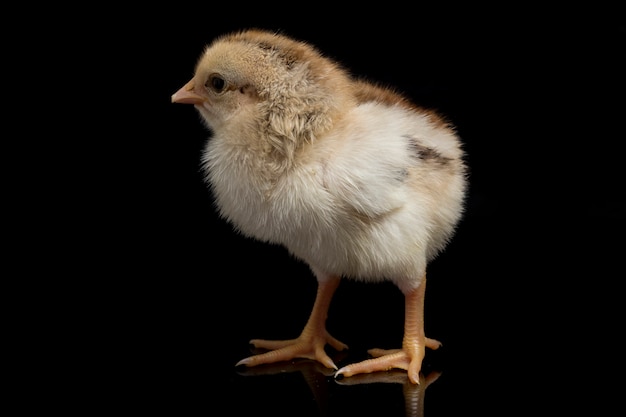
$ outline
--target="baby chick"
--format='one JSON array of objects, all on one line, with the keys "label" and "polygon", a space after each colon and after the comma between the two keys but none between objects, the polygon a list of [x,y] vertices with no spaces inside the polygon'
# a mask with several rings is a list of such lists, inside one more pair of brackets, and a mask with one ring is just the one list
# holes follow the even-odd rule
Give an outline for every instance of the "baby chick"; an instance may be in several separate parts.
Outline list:
[{"label": "baby chick", "polygon": [[[171,97],[172,102],[193,104],[211,134],[202,155],[202,166],[221,217],[231,223],[240,234],[280,245],[308,265],[318,281],[317,295],[310,316],[299,337],[291,340],[251,340],[252,345],[269,351],[240,360],[237,365],[251,366],[308,357],[336,370],[335,376],[348,376],[398,368],[406,370],[411,381],[417,385],[426,347],[437,350],[441,343],[424,335],[424,302],[427,265],[448,243],[462,215],[467,184],[461,142],[452,126],[434,112],[418,107],[397,92],[351,76],[340,64],[329,59],[308,43],[264,30],[253,29],[222,35],[208,45],[198,61],[193,78]],[[371,359],[338,368],[324,350],[327,344],[340,351],[348,347],[327,332],[325,325],[331,299],[342,278],[370,281],[391,280],[405,296],[404,338],[400,349],[371,349]]]}]

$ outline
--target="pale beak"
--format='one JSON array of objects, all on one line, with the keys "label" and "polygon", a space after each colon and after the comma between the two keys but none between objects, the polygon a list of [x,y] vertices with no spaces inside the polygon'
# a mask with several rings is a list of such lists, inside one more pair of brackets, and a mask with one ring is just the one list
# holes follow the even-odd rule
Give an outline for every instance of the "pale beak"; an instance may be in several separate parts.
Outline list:
[{"label": "pale beak", "polygon": [[206,100],[202,96],[194,92],[195,84],[193,78],[175,93],[171,97],[171,103],[192,104],[201,104]]}]

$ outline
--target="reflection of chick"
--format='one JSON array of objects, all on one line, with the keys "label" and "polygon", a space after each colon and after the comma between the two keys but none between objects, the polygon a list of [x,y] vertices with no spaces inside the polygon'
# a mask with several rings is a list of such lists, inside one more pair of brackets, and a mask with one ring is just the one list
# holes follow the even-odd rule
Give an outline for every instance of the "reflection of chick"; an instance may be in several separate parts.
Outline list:
[{"label": "reflection of chick", "polygon": [[171,97],[173,102],[193,104],[212,133],[203,155],[203,165],[220,214],[244,235],[283,245],[295,256],[308,264],[318,280],[318,294],[308,321],[298,339],[280,341],[252,340],[251,344],[271,351],[243,359],[237,364],[249,366],[288,360],[297,357],[315,359],[330,368],[337,368],[324,350],[326,343],[339,350],[348,347],[326,332],[325,322],[332,295],[342,277],[370,281],[391,280],[405,295],[405,327],[402,349],[369,351],[375,358],[338,369],[336,374],[345,376],[397,368],[406,369],[412,383],[419,383],[419,374],[426,347],[437,349],[441,343],[425,337],[423,315],[427,262],[445,247],[461,217],[466,186],[463,152],[454,130],[438,115],[414,105],[396,93],[364,81],[355,80],[337,64],[324,57],[309,45],[278,34],[255,30],[221,36],[207,47],[197,64],[194,77]]},{"label": "reflection of chick", "polygon": [[422,417],[424,414],[424,407],[425,393],[426,389],[440,377],[441,372],[437,371],[430,372],[427,374],[420,373],[419,386],[411,382],[405,373],[399,374],[400,371],[392,372],[368,374],[362,374],[340,381],[339,384],[349,386],[353,385],[366,384],[396,383],[402,385],[406,417]]}]

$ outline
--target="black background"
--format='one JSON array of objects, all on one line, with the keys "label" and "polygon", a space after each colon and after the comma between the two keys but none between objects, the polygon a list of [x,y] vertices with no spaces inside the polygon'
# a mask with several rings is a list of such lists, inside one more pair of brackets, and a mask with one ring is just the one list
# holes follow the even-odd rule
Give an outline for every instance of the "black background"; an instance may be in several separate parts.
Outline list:
[{"label": "black background", "polygon": [[[234,363],[250,354],[249,338],[295,338],[307,320],[317,283],[306,266],[291,258],[284,249],[242,238],[218,217],[199,168],[200,151],[210,136],[192,106],[170,104],[170,96],[190,79],[201,51],[216,35],[249,27],[270,28],[309,42],[357,74],[398,88],[419,104],[442,111],[457,126],[467,152],[470,186],[466,214],[447,250],[430,265],[426,304],[426,334],[443,342],[443,349],[427,352],[424,373],[442,372],[421,400],[428,417],[473,412],[496,416],[518,411],[563,413],[584,408],[598,414],[609,409],[618,386],[623,315],[621,292],[625,204],[623,185],[625,23],[613,10],[439,7],[380,5],[342,7],[317,3],[251,6],[225,2],[201,6],[167,5],[136,11],[98,7],[74,20],[65,41],[75,46],[71,72],[82,76],[69,89],[68,116],[57,127],[79,123],[80,143],[71,145],[78,164],[67,173],[68,205],[62,201],[50,245],[65,247],[51,262],[64,276],[80,278],[49,282],[44,288],[61,294],[42,317],[46,343],[63,356],[45,355],[41,363],[73,376],[82,395],[55,397],[57,403],[85,401],[88,410],[120,410],[140,412],[300,415],[413,415],[404,402],[421,394],[403,383],[384,383],[381,376],[350,386],[306,361],[247,370],[236,369]],[[328,322],[330,332],[350,346],[350,351],[335,358],[339,366],[362,358],[369,347],[399,347],[402,338],[403,300],[397,288],[384,284],[366,284],[343,281],[333,301]],[[73,243],[66,249],[61,234]],[[72,101],[80,88],[82,100]]]}]

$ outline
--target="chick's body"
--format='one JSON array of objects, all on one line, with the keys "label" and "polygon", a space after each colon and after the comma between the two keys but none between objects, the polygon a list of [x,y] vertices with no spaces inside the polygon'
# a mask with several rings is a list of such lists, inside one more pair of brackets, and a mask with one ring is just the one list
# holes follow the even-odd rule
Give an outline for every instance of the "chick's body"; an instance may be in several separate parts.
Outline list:
[{"label": "chick's body", "polygon": [[244,359],[239,363],[249,366],[301,357],[315,359],[332,368],[338,369],[323,350],[327,343],[340,350],[347,347],[325,331],[326,313],[334,291],[341,277],[364,280],[392,280],[406,297],[405,335],[402,349],[390,351],[374,350],[369,353],[378,358],[340,368],[336,375],[349,375],[395,368],[407,369],[411,380],[417,384],[425,347],[437,348],[439,343],[423,335],[423,304],[427,263],[446,246],[462,214],[466,183],[461,145],[454,129],[435,113],[417,107],[395,92],[352,77],[336,63],[324,57],[308,44],[266,31],[249,30],[220,37],[208,46],[197,65],[193,79],[171,97],[173,102],[193,103],[213,133],[203,153],[202,162],[220,214],[245,235],[284,246],[294,255],[308,264],[319,282],[318,295],[309,320],[299,338],[285,341],[252,340],[253,344],[272,351]]}]

